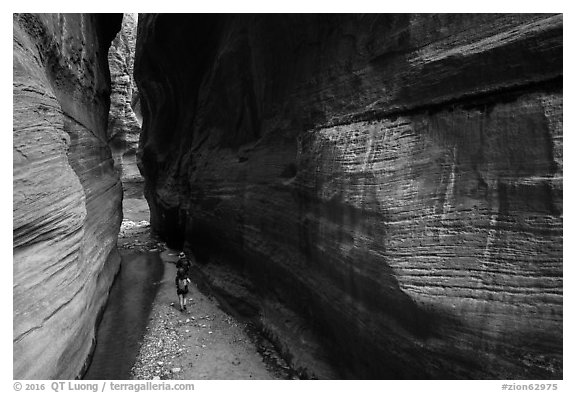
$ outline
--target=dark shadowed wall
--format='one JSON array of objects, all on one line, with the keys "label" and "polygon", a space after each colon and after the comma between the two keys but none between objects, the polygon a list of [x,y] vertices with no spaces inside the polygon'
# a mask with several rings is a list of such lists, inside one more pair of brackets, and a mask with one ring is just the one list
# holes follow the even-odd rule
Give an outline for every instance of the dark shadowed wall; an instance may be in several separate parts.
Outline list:
[{"label": "dark shadowed wall", "polygon": [[281,300],[315,322],[357,378],[562,378],[562,75],[563,19],[561,14],[388,15],[140,15],[134,73],[141,93],[143,119],[141,168],[144,174],[153,227],[171,242],[198,250],[205,245],[227,251],[254,279],[266,295]]}]

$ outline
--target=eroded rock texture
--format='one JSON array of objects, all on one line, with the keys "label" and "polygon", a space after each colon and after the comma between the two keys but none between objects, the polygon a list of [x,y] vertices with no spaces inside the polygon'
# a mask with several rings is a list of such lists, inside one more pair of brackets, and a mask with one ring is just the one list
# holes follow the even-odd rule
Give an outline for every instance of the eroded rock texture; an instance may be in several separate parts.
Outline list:
[{"label": "eroded rock texture", "polygon": [[15,379],[67,379],[79,376],[92,345],[96,318],[104,303],[113,278],[119,266],[119,257],[115,247],[121,219],[121,185],[113,167],[107,132],[110,86],[107,58],[108,48],[120,26],[122,16],[105,15],[15,14],[13,22],[13,91],[14,97],[13,122],[13,354]]},{"label": "eroded rock texture", "polygon": [[194,248],[208,244],[231,253],[232,260],[245,265],[267,297],[279,299],[313,320],[346,365],[348,376],[378,378],[558,378],[562,376],[562,15],[456,15],[246,15],[238,16],[146,15],[139,18],[135,73],[141,91],[143,116],[142,161],[153,227],[173,242],[184,242]]},{"label": "eroded rock texture", "polygon": [[137,110],[139,101],[137,88],[133,78],[134,55],[136,40],[137,14],[124,14],[122,22],[122,28],[113,41],[108,54],[112,84],[111,103],[108,126],[112,151],[116,168],[121,174],[122,182],[142,182],[143,180],[137,166],[137,152],[140,133],[140,124],[137,116],[132,107],[133,103]]}]

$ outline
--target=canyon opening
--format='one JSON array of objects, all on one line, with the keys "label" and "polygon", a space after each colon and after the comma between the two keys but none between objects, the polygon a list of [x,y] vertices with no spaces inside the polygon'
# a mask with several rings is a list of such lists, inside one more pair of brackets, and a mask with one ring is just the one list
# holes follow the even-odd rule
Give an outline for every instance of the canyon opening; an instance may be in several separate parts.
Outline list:
[{"label": "canyon opening", "polygon": [[13,14],[13,379],[448,379],[563,379],[563,14]]}]

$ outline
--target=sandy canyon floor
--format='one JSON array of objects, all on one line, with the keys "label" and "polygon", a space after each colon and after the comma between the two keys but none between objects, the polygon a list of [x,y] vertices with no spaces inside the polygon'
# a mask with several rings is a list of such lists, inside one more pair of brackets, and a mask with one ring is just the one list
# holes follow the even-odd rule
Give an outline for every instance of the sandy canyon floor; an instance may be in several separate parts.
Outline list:
[{"label": "sandy canyon floor", "polygon": [[187,311],[180,312],[174,281],[179,250],[168,249],[165,244],[153,236],[148,220],[148,212],[146,202],[139,198],[125,198],[124,203],[124,218],[118,241],[118,248],[122,251],[159,253],[164,266],[164,273],[155,298],[149,320],[136,361],[131,372],[131,379],[172,379],[187,380],[210,379],[284,379],[297,378],[268,341],[260,336],[247,324],[236,319],[221,309],[219,303],[214,297],[202,292],[194,282],[189,287]]}]

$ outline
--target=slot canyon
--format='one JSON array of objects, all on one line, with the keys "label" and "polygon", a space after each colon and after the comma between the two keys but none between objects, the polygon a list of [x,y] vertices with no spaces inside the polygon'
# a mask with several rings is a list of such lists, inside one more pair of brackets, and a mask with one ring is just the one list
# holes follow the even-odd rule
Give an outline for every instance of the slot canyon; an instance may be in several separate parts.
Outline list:
[{"label": "slot canyon", "polygon": [[[81,379],[91,363],[101,316],[112,306],[112,287],[127,268],[139,269],[120,242],[127,224],[141,219],[136,213],[149,210],[149,264],[162,263],[170,270],[174,264],[155,255],[184,252],[193,261],[193,286],[205,288],[234,316],[247,322],[274,347],[284,363],[303,378],[336,379],[563,379],[563,14],[13,14],[13,374],[15,379]],[[150,277],[136,274],[138,286],[154,295]]]}]

